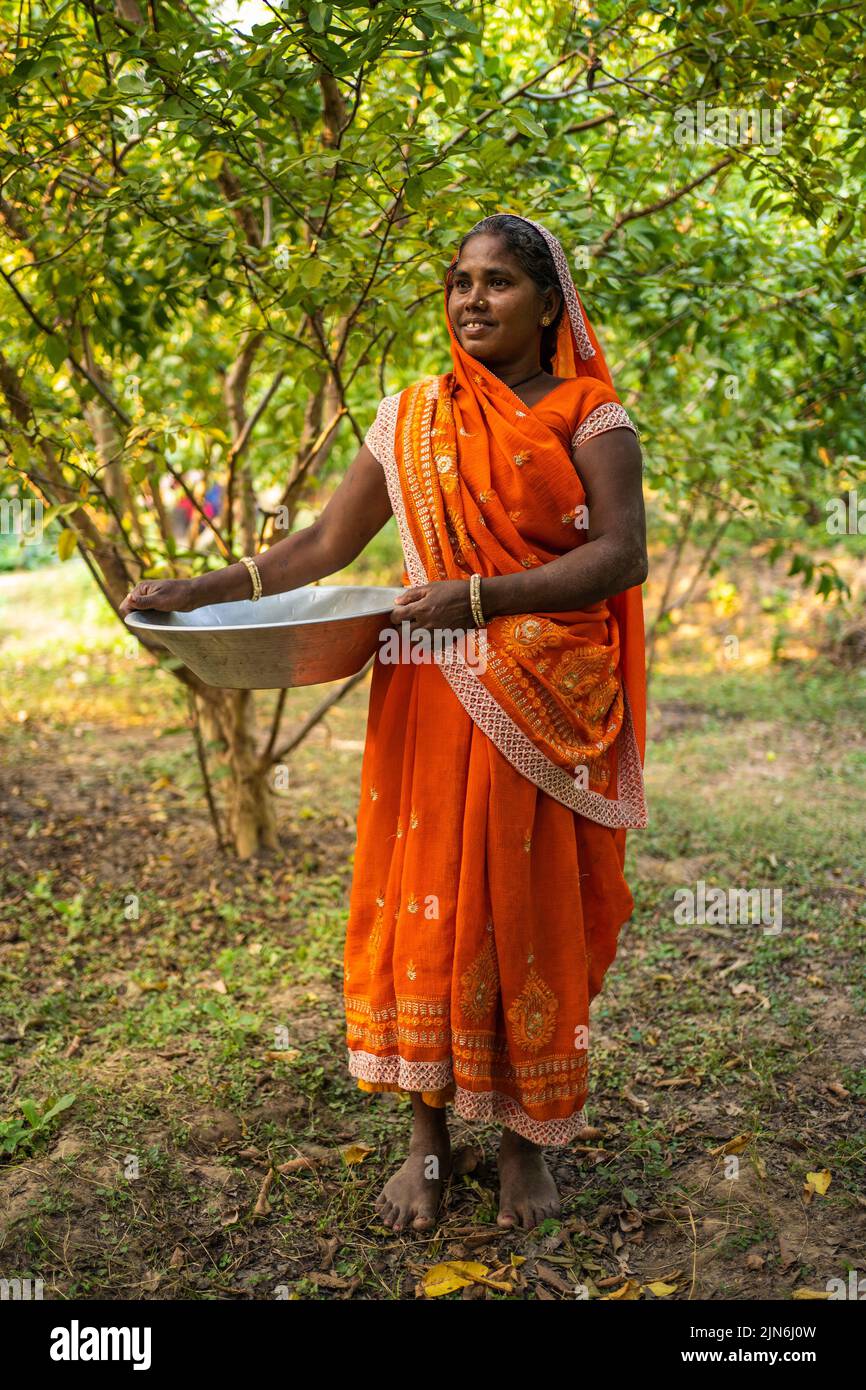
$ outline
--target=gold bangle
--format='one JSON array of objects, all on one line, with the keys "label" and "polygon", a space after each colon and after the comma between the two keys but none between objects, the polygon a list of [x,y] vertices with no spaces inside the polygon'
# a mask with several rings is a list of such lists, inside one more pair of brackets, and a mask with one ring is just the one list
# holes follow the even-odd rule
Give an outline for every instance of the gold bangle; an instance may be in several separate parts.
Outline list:
[{"label": "gold bangle", "polygon": [[256,601],[262,597],[263,593],[262,583],[260,573],[254,559],[250,556],[243,556],[240,561],[246,568],[250,576],[253,590],[251,597],[251,601]]},{"label": "gold bangle", "polygon": [[470,577],[470,604],[474,623],[476,627],[483,627],[485,624],[481,602],[480,592],[481,574],[473,573]]}]

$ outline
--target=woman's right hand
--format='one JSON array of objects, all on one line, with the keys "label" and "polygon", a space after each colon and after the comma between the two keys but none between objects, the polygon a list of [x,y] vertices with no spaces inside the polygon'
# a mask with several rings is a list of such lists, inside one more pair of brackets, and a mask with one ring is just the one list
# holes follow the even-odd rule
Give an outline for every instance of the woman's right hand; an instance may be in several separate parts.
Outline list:
[{"label": "woman's right hand", "polygon": [[152,610],[165,612],[178,611],[189,611],[197,606],[194,600],[193,581],[188,579],[153,579],[140,581],[120,604],[119,615],[124,616],[132,610]]}]

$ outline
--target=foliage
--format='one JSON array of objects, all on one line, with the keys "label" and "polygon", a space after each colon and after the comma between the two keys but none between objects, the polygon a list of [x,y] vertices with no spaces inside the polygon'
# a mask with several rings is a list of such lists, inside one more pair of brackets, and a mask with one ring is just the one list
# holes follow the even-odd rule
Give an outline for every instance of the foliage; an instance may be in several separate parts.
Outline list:
[{"label": "foliage", "polygon": [[73,1093],[67,1093],[52,1105],[42,1111],[35,1101],[28,1099],[20,1100],[19,1107],[23,1118],[13,1117],[7,1120],[0,1120],[0,1153],[10,1156],[20,1149],[30,1148],[38,1138],[48,1132],[52,1121],[60,1114],[74,1104],[76,1097]]},{"label": "foliage", "polygon": [[[622,394],[642,427],[656,536],[672,546],[671,584],[660,614],[730,548],[762,542],[827,595],[842,585],[833,565],[809,559],[816,540],[827,542],[827,504],[864,480],[863,367],[854,346],[864,326],[862,176],[866,161],[861,11],[787,3],[539,4],[344,3],[241,8],[232,20],[198,0],[140,8],[136,0],[5,9],[0,36],[7,61],[0,84],[3,171],[0,198],[1,435],[9,474],[57,509],[61,557],[78,544],[114,606],[141,575],[192,573],[242,554],[308,521],[362,439],[379,396],[424,372],[447,369],[440,279],[459,236],[482,214],[509,209],[542,219],[563,239]],[[678,565],[686,541],[700,546],[699,571],[684,582]],[[171,511],[183,499],[196,512],[191,536],[178,533]],[[205,516],[204,491],[215,480],[224,490],[216,516]]]}]

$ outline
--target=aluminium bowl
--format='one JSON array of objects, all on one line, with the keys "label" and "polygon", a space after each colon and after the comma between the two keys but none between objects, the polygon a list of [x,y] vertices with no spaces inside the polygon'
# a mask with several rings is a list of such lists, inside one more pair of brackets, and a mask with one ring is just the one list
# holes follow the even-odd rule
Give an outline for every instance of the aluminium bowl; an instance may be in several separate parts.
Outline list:
[{"label": "aluminium bowl", "polygon": [[312,585],[261,598],[203,606],[190,612],[131,611],[124,619],[129,627],[155,638],[207,685],[231,689],[279,689],[343,679],[359,672],[378,647],[380,632],[390,628],[389,617],[401,588],[365,586],[318,586]]}]

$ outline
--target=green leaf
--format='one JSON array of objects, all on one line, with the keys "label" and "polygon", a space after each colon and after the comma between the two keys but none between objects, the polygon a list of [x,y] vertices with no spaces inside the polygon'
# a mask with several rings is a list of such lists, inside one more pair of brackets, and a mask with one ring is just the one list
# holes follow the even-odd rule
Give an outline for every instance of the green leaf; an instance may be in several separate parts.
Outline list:
[{"label": "green leaf", "polygon": [[68,527],[61,531],[58,537],[57,548],[58,554],[61,561],[65,561],[71,558],[75,553],[77,544],[75,531]]},{"label": "green leaf", "polygon": [[537,139],[547,140],[547,131],[525,111],[511,104],[507,109],[509,119],[524,133]]},{"label": "green leaf", "polygon": [[28,1099],[22,1099],[20,1103],[20,1108],[28,1123],[32,1128],[36,1128],[39,1120],[39,1112],[35,1101]]},{"label": "green leaf", "polygon": [[326,268],[323,262],[318,257],[310,257],[302,265],[300,271],[300,282],[307,288],[314,288],[320,284],[324,276]]},{"label": "green leaf", "polygon": [[68,1093],[63,1096],[46,1112],[41,1116],[41,1124],[46,1124],[51,1120],[74,1104],[77,1096],[73,1093]]},{"label": "green leaf", "polygon": [[67,357],[67,352],[66,347],[63,341],[59,336],[52,334],[44,339],[44,350],[52,366],[58,371],[64,364]]},{"label": "green leaf", "polygon": [[251,91],[244,91],[242,94],[242,99],[253,112],[264,120],[270,120],[272,116],[272,108],[263,98],[256,93]]}]

